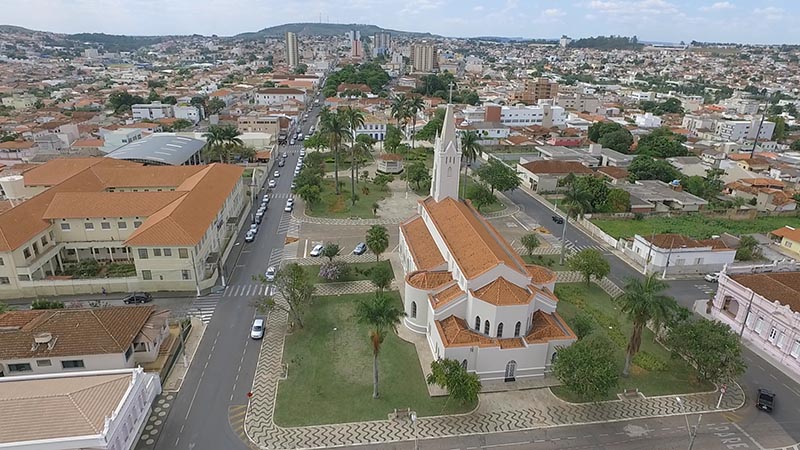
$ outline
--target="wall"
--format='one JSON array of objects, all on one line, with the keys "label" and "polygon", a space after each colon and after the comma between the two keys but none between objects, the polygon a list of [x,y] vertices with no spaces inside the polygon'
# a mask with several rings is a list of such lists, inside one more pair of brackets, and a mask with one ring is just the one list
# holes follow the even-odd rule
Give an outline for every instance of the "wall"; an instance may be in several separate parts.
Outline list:
[{"label": "wall", "polygon": [[[34,375],[52,373],[63,373],[96,370],[103,370],[129,368],[134,367],[134,359],[133,355],[126,362],[123,354],[115,353],[113,354],[90,355],[59,357],[47,357],[2,360],[3,372],[7,376]],[[81,369],[65,369],[61,367],[61,362],[67,360],[83,360],[85,367]],[[22,372],[10,372],[8,369],[8,364],[27,363],[31,365],[32,371]],[[50,361],[50,366],[39,366],[36,361]]]}]

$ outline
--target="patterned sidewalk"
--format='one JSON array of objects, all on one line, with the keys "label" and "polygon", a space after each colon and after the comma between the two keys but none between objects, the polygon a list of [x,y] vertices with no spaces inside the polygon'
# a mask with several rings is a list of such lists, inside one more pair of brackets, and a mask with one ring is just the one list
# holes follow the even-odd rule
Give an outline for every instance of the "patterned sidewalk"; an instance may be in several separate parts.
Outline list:
[{"label": "patterned sidewalk", "polygon": [[[547,389],[482,394],[480,405],[473,412],[456,416],[419,417],[415,430],[409,419],[376,421],[289,428],[279,427],[272,421],[279,379],[282,373],[282,358],[287,321],[287,313],[275,309],[268,318],[267,332],[261,348],[253,389],[254,394],[249,403],[244,425],[246,433],[252,443],[263,449],[315,448],[413,440],[415,436],[421,439],[552,427],[685,414],[673,396],[654,397],[612,401],[594,404],[572,404],[558,400]],[[725,394],[720,409],[715,409],[718,392],[683,395],[685,411],[691,414],[714,411],[727,411],[740,408],[744,403],[744,393],[737,384]]]},{"label": "patterned sidewalk", "polygon": [[[623,295],[624,291],[612,281],[605,277],[598,281],[593,278],[593,282],[594,282],[613,298]],[[584,275],[576,271],[557,271],[557,283],[572,283],[585,282],[585,278]]]}]

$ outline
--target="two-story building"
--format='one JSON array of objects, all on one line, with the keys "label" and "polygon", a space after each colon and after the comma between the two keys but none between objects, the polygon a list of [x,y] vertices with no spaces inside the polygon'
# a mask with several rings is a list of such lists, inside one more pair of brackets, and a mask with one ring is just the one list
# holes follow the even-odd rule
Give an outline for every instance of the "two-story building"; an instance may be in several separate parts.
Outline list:
[{"label": "two-story building", "polygon": [[654,273],[670,275],[681,274],[699,274],[720,271],[727,265],[733,263],[735,259],[736,249],[730,248],[719,238],[701,240],[697,240],[678,234],[656,234],[648,236],[637,235],[621,249],[627,256],[646,269],[646,273]]},{"label": "two-story building", "polygon": [[157,120],[159,119],[173,117],[173,106],[170,104],[163,104],[159,101],[156,101],[149,104],[135,104],[131,106],[133,120]]},{"label": "two-story building", "polygon": [[304,104],[306,101],[306,93],[304,90],[291,88],[264,88],[256,91],[254,98],[256,105],[279,105],[287,103],[291,100],[299,102]]}]

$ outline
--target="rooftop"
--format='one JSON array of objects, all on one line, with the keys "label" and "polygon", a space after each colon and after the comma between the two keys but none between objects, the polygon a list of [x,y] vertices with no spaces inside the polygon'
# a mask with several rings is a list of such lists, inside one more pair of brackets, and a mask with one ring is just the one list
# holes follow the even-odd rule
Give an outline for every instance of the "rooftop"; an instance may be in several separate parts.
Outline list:
[{"label": "rooftop", "polygon": [[204,140],[164,133],[157,133],[137,140],[105,155],[110,158],[145,162],[146,163],[174,165],[182,165],[207,144]]},{"label": "rooftop", "polygon": [[633,196],[648,202],[676,202],[684,205],[708,205],[707,201],[690,193],[673,189],[667,184],[658,180],[640,180],[633,183],[622,184],[615,186],[628,192]]},{"label": "rooftop", "polygon": [[761,296],[771,301],[776,302],[789,307],[794,313],[800,313],[800,272],[772,272],[770,273],[734,275],[730,277],[736,282],[743,286],[752,290]]},{"label": "rooftop", "polygon": [[714,250],[732,250],[720,239],[712,239],[696,240],[680,234],[667,233],[663,234],[657,234],[650,236],[640,236],[646,241],[651,243],[655,247],[662,249],[699,248],[708,247]]},{"label": "rooftop", "polygon": [[571,173],[582,174],[589,174],[593,173],[590,168],[576,161],[552,160],[542,160],[529,162],[522,165],[525,169],[533,173],[540,174],[567,174]]}]

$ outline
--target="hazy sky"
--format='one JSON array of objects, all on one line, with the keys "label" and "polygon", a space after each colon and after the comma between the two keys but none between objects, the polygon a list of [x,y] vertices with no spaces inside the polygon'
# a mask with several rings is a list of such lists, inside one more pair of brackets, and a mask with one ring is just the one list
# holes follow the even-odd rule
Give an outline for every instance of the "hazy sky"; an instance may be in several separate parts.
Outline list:
[{"label": "hazy sky", "polygon": [[602,34],[636,35],[642,40],[670,41],[691,40],[762,43],[800,43],[800,0],[578,0],[341,0],[337,1],[303,0],[0,0],[0,23],[56,32],[101,32],[117,34],[179,34],[230,35],[290,22],[311,22],[366,23],[399,30],[425,31],[448,36],[485,36],[559,37],[563,33],[576,38]]}]

